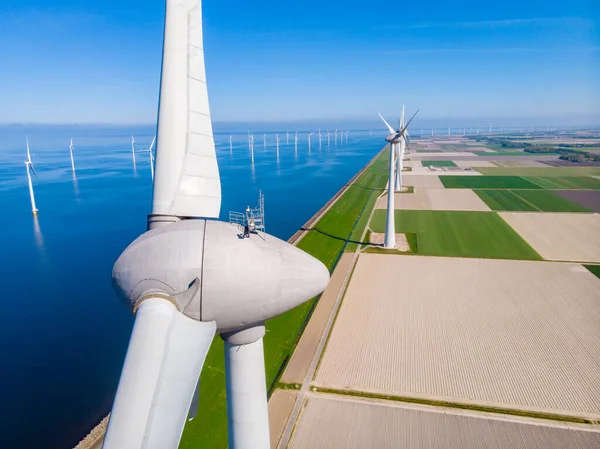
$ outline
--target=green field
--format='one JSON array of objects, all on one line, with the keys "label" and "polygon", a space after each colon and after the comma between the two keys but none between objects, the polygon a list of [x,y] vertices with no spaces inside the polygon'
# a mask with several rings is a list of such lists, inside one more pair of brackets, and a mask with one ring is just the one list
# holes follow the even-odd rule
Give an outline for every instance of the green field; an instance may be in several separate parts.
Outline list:
[{"label": "green field", "polygon": [[585,267],[586,268],[597,277],[600,278],[600,265],[584,265]]},{"label": "green field", "polygon": [[[297,246],[320,260],[331,270],[354,226],[356,219],[364,208],[367,218],[371,210],[364,206],[368,199],[374,206],[374,200],[385,186],[386,182],[385,174],[389,152],[384,150],[377,158],[316,224],[311,231],[302,238]],[[215,447],[227,448],[227,426],[223,342],[221,338],[215,337],[205,362],[201,377],[200,406],[195,419],[186,424],[179,448]],[[266,380],[268,390],[275,383],[295,347],[315,302],[314,299],[266,323],[267,336],[264,340]],[[364,220],[360,220],[353,233],[358,233],[358,227]],[[363,228],[367,225],[365,218]]]},{"label": "green field", "polygon": [[600,167],[483,167],[478,169],[483,175],[498,176],[517,176],[564,177],[577,177],[600,176]]},{"label": "green field", "polygon": [[[552,192],[547,190],[521,190],[511,192],[536,207],[538,210],[546,212],[591,212],[591,210],[577,203]],[[521,209],[512,209],[516,211]]]},{"label": "green field", "polygon": [[579,204],[547,190],[475,190],[475,192],[493,211],[534,211],[557,212],[590,212],[590,210]]},{"label": "green field", "polygon": [[458,188],[481,189],[541,189],[541,187],[518,176],[445,176],[443,175],[438,177],[446,188]]},{"label": "green field", "polygon": [[477,190],[473,191],[494,211],[538,211],[535,207],[518,197],[509,190]]},{"label": "green field", "polygon": [[570,189],[591,190],[600,190],[600,179],[589,177],[582,177],[566,176],[562,177],[556,176],[549,177],[527,176],[523,179],[525,179],[546,189],[553,190],[566,190]]},{"label": "green field", "polygon": [[449,160],[440,160],[438,161],[435,160],[431,161],[421,161],[423,167],[427,167],[431,166],[438,167],[455,167],[456,165],[455,163]]},{"label": "green field", "polygon": [[[510,226],[495,213],[485,212],[431,211],[404,211],[396,211],[395,218],[396,232],[415,233],[418,253],[423,255],[512,259],[541,260],[541,258]],[[386,210],[376,210],[369,226],[375,232],[385,233]]]}]

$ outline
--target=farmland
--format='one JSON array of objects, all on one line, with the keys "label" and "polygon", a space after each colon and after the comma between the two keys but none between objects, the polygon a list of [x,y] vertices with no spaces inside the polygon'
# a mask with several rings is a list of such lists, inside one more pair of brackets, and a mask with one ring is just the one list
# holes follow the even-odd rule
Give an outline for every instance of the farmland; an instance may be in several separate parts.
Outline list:
[{"label": "farmland", "polygon": [[[445,188],[458,188],[481,189],[540,189],[543,188],[529,181],[518,176],[439,176],[440,180],[443,184]],[[480,168],[477,170],[486,170],[486,168]]]}]

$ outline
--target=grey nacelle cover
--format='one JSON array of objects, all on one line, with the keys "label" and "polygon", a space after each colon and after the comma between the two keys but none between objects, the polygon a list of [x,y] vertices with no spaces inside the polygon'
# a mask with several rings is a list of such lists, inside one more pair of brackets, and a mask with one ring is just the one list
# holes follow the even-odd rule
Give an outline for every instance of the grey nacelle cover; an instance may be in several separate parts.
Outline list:
[{"label": "grey nacelle cover", "polygon": [[[240,231],[236,226],[223,222],[208,220],[185,220],[148,231],[133,242],[118,259],[113,270],[113,283],[118,293],[134,308],[137,301],[150,293],[163,294],[173,298],[183,312],[192,318],[203,321],[216,321],[219,332],[233,330],[274,317],[304,302],[322,292],[329,281],[329,274],[325,266],[316,259],[295,247],[267,234],[264,240],[257,234],[245,239],[239,238]],[[197,277],[196,285],[189,289]]]}]

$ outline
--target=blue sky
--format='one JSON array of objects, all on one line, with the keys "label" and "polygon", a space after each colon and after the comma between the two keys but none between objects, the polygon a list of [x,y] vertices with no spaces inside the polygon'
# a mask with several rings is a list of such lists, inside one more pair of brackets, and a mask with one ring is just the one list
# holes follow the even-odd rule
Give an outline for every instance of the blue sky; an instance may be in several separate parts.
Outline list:
[{"label": "blue sky", "polygon": [[[296,2],[203,0],[207,72],[212,113],[214,121],[288,121],[308,119],[365,119],[379,112],[397,115],[400,104],[421,109],[421,117],[586,117],[600,124],[600,8],[594,0],[584,1],[427,2],[306,0]],[[151,123],[155,120],[160,69],[164,0],[137,0],[8,0],[0,3],[0,123]]]}]

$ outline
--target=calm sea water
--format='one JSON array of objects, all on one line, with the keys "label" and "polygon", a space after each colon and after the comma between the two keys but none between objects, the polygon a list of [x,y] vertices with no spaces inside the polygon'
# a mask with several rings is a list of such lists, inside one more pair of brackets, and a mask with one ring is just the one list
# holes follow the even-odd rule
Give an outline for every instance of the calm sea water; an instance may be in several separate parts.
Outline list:
[{"label": "calm sea water", "polygon": [[[131,313],[117,298],[111,287],[111,270],[114,262],[125,247],[145,230],[151,199],[151,178],[147,153],[137,153],[137,171],[133,169],[130,142],[132,131],[139,149],[147,148],[153,135],[152,128],[82,127],[0,127],[0,283],[1,287],[0,340],[1,373],[0,446],[8,448],[71,448],[109,411],[117,384],[133,321]],[[319,147],[317,134],[313,135],[310,155],[307,146],[307,132],[300,133],[297,155],[290,133],[290,144],[285,144],[285,131],[280,131],[280,159],[276,158],[274,132],[267,132],[267,148],[263,147],[263,131],[255,135],[255,164],[251,164],[246,134],[234,134],[233,152],[229,148],[229,134],[215,134],[223,194],[221,219],[227,220],[229,210],[243,211],[246,205],[255,205],[260,188],[265,195],[267,232],[286,240],[384,145],[382,136],[370,137],[368,132],[351,132],[347,143]],[[30,141],[32,157],[38,176],[34,186],[39,216],[35,218],[31,215],[24,161],[26,134]],[[68,146],[70,136],[75,140],[76,176],[71,173]]]}]

